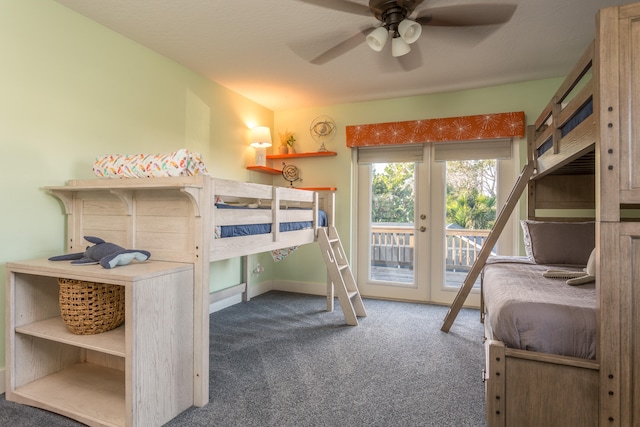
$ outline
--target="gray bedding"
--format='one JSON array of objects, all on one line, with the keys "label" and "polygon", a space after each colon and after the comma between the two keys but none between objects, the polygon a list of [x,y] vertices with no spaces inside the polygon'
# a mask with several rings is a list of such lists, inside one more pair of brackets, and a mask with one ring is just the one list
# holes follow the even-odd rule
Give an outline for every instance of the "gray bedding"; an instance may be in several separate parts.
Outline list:
[{"label": "gray bedding", "polygon": [[494,339],[504,342],[507,347],[589,359],[595,359],[596,340],[596,296],[594,283],[580,286],[568,286],[563,279],[550,279],[542,276],[545,271],[553,267],[531,263],[525,258],[513,259],[491,260],[485,267],[483,273],[483,291],[486,314],[485,322],[489,322]]}]

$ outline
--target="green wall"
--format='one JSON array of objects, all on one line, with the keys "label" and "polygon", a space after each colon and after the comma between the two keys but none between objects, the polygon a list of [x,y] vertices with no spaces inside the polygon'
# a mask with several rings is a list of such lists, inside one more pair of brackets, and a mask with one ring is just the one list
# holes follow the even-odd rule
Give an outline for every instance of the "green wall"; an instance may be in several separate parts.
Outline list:
[{"label": "green wall", "polygon": [[[350,228],[352,224],[351,153],[345,145],[345,125],[524,110],[529,122],[533,121],[561,81],[556,79],[451,93],[273,112],[83,17],[51,0],[0,0],[0,51],[3,61],[0,71],[0,150],[3,166],[0,170],[0,191],[3,201],[0,211],[0,330],[4,330],[5,262],[15,260],[46,257],[64,252],[64,217],[61,204],[42,190],[43,186],[64,184],[65,180],[94,178],[91,168],[95,157],[102,154],[161,153],[185,147],[203,154],[211,175],[230,179],[286,185],[281,178],[247,171],[245,166],[252,163],[253,150],[248,147],[248,127],[257,124],[272,126],[274,139],[285,129],[296,131],[298,152],[315,151],[319,147],[307,133],[311,120],[321,114],[331,115],[338,123],[338,134],[326,147],[339,153],[337,157],[298,160],[294,163],[300,167],[304,186],[337,186],[337,225],[348,251],[350,246]],[[265,273],[259,277],[259,281],[280,280],[325,283],[325,269],[316,244],[299,249],[283,262],[275,264],[266,253],[251,260],[265,265]],[[210,289],[216,290],[238,283],[240,264],[238,258],[213,264],[212,274],[217,279]],[[0,367],[4,366],[4,340],[0,338]]]},{"label": "green wall", "polygon": [[[251,179],[245,167],[253,153],[248,144],[248,126],[258,123],[272,125],[273,112],[101,26],[50,0],[0,0],[0,50],[3,59],[0,68],[0,153],[2,161],[0,172],[0,192],[3,202],[0,211],[0,330],[4,331],[5,311],[5,262],[15,260],[46,257],[64,252],[65,219],[60,203],[41,189],[45,186],[64,184],[66,180],[93,178],[92,163],[97,155],[171,152],[184,147],[201,152],[212,175],[245,181]],[[238,259],[214,264],[212,269],[216,279],[215,286],[221,288],[238,283],[240,270]],[[4,339],[0,339],[0,367],[4,365]]]},{"label": "green wall", "polygon": [[[298,186],[315,187],[334,186],[338,188],[336,195],[337,205],[336,225],[346,251],[351,254],[351,231],[353,224],[353,207],[351,151],[346,145],[345,126],[351,125],[436,118],[516,111],[524,111],[528,123],[533,123],[559,86],[563,78],[557,78],[447,93],[364,102],[275,112],[275,137],[286,129],[295,132],[297,152],[317,151],[319,145],[309,135],[309,126],[313,119],[320,115],[328,115],[336,121],[337,132],[333,140],[325,144],[327,149],[338,153],[337,157],[302,159],[290,162],[298,165],[303,181]],[[301,280],[305,282],[324,282],[325,268],[318,260],[320,256],[316,245],[300,248],[277,266],[277,278],[285,280]],[[526,158],[525,139],[520,141],[520,164],[524,164]],[[274,184],[283,185],[284,180],[279,177],[274,179]],[[520,165],[514,165],[516,177],[521,169]]]}]

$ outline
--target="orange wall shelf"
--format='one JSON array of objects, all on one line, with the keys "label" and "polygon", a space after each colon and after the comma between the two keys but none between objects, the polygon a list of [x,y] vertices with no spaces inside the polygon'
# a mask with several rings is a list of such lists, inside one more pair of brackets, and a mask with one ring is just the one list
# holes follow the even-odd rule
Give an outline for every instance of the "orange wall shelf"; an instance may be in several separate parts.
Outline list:
[{"label": "orange wall shelf", "polygon": [[281,159],[296,158],[315,157],[336,156],[337,154],[336,152],[328,151],[322,151],[320,152],[294,153],[292,154],[280,154],[266,155],[267,159]]},{"label": "orange wall shelf", "polygon": [[[292,154],[282,154],[266,155],[267,160],[300,158],[319,157],[335,156],[338,154],[336,152],[328,151],[322,151],[320,152],[294,153]],[[264,166],[257,166],[248,166],[247,169],[249,170],[267,174],[278,175],[282,173],[282,171],[278,169],[273,168]]]},{"label": "orange wall shelf", "polygon": [[253,171],[269,174],[275,175],[279,175],[282,174],[282,171],[277,169],[267,167],[263,166],[248,166],[247,169]]},{"label": "orange wall shelf", "polygon": [[[266,156],[268,160],[300,158],[317,157],[337,156],[337,152],[327,151],[323,151],[319,152],[298,153],[288,154],[280,154],[268,155]],[[251,171],[274,175],[282,175],[282,170],[264,166],[257,166],[248,166],[247,169]],[[307,188],[297,188],[302,190],[317,191],[336,191],[337,187],[311,187]]]}]

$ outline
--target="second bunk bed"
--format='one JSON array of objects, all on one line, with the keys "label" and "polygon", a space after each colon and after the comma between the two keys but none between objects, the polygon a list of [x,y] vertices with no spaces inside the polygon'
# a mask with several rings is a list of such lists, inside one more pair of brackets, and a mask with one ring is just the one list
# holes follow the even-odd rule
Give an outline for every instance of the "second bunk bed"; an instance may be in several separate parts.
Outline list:
[{"label": "second bunk bed", "polygon": [[[633,403],[640,393],[640,341],[637,327],[640,323],[639,266],[640,222],[636,216],[640,206],[640,173],[636,167],[640,162],[640,80],[634,71],[640,69],[640,3],[600,10],[596,17],[596,36],[528,132],[528,160],[486,243],[489,247],[496,241],[508,217],[525,191],[527,195],[527,219],[522,226],[534,250],[523,257],[495,259],[482,251],[446,318],[442,330],[448,331],[473,282],[482,273],[482,318],[485,323],[485,343],[486,363],[484,375],[488,426],[619,426],[640,424],[640,408]],[[563,278],[544,277],[546,272],[553,269],[593,276],[594,281],[572,286]],[[580,319],[580,326],[570,323],[571,317]],[[496,288],[498,281],[507,287]]]}]

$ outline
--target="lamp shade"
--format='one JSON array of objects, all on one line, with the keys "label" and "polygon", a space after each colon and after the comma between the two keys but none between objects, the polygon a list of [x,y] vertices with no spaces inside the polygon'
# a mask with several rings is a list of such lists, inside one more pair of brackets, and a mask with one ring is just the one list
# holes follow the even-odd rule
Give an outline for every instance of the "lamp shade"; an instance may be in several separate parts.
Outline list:
[{"label": "lamp shade", "polygon": [[411,48],[401,37],[396,37],[392,39],[392,55],[393,57],[397,57],[402,56],[410,52]]},{"label": "lamp shade", "polygon": [[420,37],[422,29],[421,25],[411,20],[406,19],[401,21],[398,27],[398,32],[404,41],[408,44],[412,44]]},{"label": "lamp shade", "polygon": [[257,126],[251,129],[250,144],[252,147],[261,148],[271,147],[272,145],[271,132],[269,127],[265,126]]},{"label": "lamp shade", "polygon": [[383,27],[378,27],[378,28],[369,33],[366,38],[367,44],[375,51],[381,51],[386,43],[388,36],[388,30]]}]

